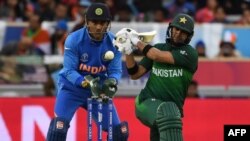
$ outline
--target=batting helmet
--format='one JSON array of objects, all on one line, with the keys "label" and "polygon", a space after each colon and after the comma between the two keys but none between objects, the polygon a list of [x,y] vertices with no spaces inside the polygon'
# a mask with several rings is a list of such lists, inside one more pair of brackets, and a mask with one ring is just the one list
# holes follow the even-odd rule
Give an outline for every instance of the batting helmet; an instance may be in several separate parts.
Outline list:
[{"label": "batting helmet", "polygon": [[187,44],[189,43],[193,35],[194,31],[194,22],[193,18],[186,14],[179,14],[177,15],[176,15],[172,21],[173,22],[170,22],[167,32],[167,36],[170,37],[170,29],[173,27],[175,27],[184,31],[188,33],[189,35],[188,39],[184,42]]},{"label": "batting helmet", "polygon": [[174,27],[176,27],[180,29],[185,31],[190,34],[193,34],[194,26],[194,20],[189,15],[185,14],[178,14],[172,21],[169,26]]}]

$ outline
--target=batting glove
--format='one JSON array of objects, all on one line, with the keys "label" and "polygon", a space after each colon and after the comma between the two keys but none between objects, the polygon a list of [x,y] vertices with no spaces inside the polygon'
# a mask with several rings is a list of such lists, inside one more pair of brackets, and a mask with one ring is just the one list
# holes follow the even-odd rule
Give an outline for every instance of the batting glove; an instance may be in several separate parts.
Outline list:
[{"label": "batting glove", "polygon": [[113,43],[118,49],[118,51],[123,52],[121,53],[129,55],[133,52],[134,48],[129,38],[128,37],[128,33],[127,28],[124,28],[122,29],[116,33],[116,37],[114,41],[113,39]]},{"label": "batting glove", "polygon": [[123,28],[117,32],[115,36],[117,37],[122,36],[127,34],[127,29],[129,28]]},{"label": "batting glove", "polygon": [[127,31],[128,37],[132,43],[134,47],[135,46],[136,47],[138,42],[140,41],[138,33],[134,30],[130,28],[127,28]]}]

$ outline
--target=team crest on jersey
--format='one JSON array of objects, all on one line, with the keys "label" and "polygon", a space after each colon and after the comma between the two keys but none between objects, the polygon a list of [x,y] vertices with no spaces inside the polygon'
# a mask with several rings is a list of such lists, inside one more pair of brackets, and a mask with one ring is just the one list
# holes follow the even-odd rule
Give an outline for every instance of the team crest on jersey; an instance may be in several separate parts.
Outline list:
[{"label": "team crest on jersey", "polygon": [[83,53],[80,60],[83,62],[87,62],[88,60],[88,54],[87,53]]}]

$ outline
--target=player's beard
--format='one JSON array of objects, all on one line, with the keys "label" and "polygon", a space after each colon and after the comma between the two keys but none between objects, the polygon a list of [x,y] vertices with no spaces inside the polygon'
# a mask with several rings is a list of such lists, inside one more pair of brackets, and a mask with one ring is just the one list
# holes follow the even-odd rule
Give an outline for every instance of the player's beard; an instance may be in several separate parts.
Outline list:
[{"label": "player's beard", "polygon": [[110,24],[107,26],[103,26],[102,29],[94,31],[91,31],[90,29],[91,27],[86,24],[86,26],[88,30],[88,32],[92,40],[97,41],[101,41],[107,36],[107,32],[110,31]]},{"label": "player's beard", "polygon": [[181,37],[173,37],[170,39],[172,44],[175,46],[181,46],[185,44],[185,43],[184,39],[183,41]]},{"label": "player's beard", "polygon": [[180,32],[179,34],[177,33],[174,34],[172,30],[170,30],[171,34],[170,40],[173,45],[176,46],[181,46],[187,44],[184,42],[188,39],[183,37],[182,36]]}]

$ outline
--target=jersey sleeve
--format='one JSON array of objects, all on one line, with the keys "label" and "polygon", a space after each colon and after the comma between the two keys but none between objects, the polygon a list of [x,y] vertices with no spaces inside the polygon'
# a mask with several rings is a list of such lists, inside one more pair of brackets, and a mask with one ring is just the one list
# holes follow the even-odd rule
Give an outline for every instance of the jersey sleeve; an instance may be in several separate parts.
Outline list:
[{"label": "jersey sleeve", "polygon": [[[141,61],[140,60],[139,65],[142,65],[147,71],[147,72],[152,69],[153,64],[153,60],[152,60],[149,58],[145,56],[146,57],[143,57]],[[154,47],[158,49],[160,48],[161,44],[155,44]]]},{"label": "jersey sleeve", "polygon": [[140,60],[139,65],[143,66],[147,71],[151,70],[153,64],[153,60],[152,60],[147,57],[143,57],[141,61]]},{"label": "jersey sleeve", "polygon": [[108,66],[107,70],[108,78],[115,78],[117,81],[117,83],[120,79],[122,75],[122,59],[121,61],[122,54],[118,51],[116,50],[114,53],[114,58],[110,63]]},{"label": "jersey sleeve", "polygon": [[172,53],[175,63],[175,64],[183,67],[194,73],[196,71],[198,63],[198,55],[196,51],[197,50],[194,50],[191,46],[187,46],[185,47],[177,50],[173,50]]},{"label": "jersey sleeve", "polygon": [[74,41],[74,37],[70,35],[69,35],[66,40],[65,42],[64,49],[64,54],[63,69],[63,73],[62,73],[64,77],[74,85],[81,85],[78,83],[81,83],[84,79],[77,71],[79,62],[77,48]]}]

